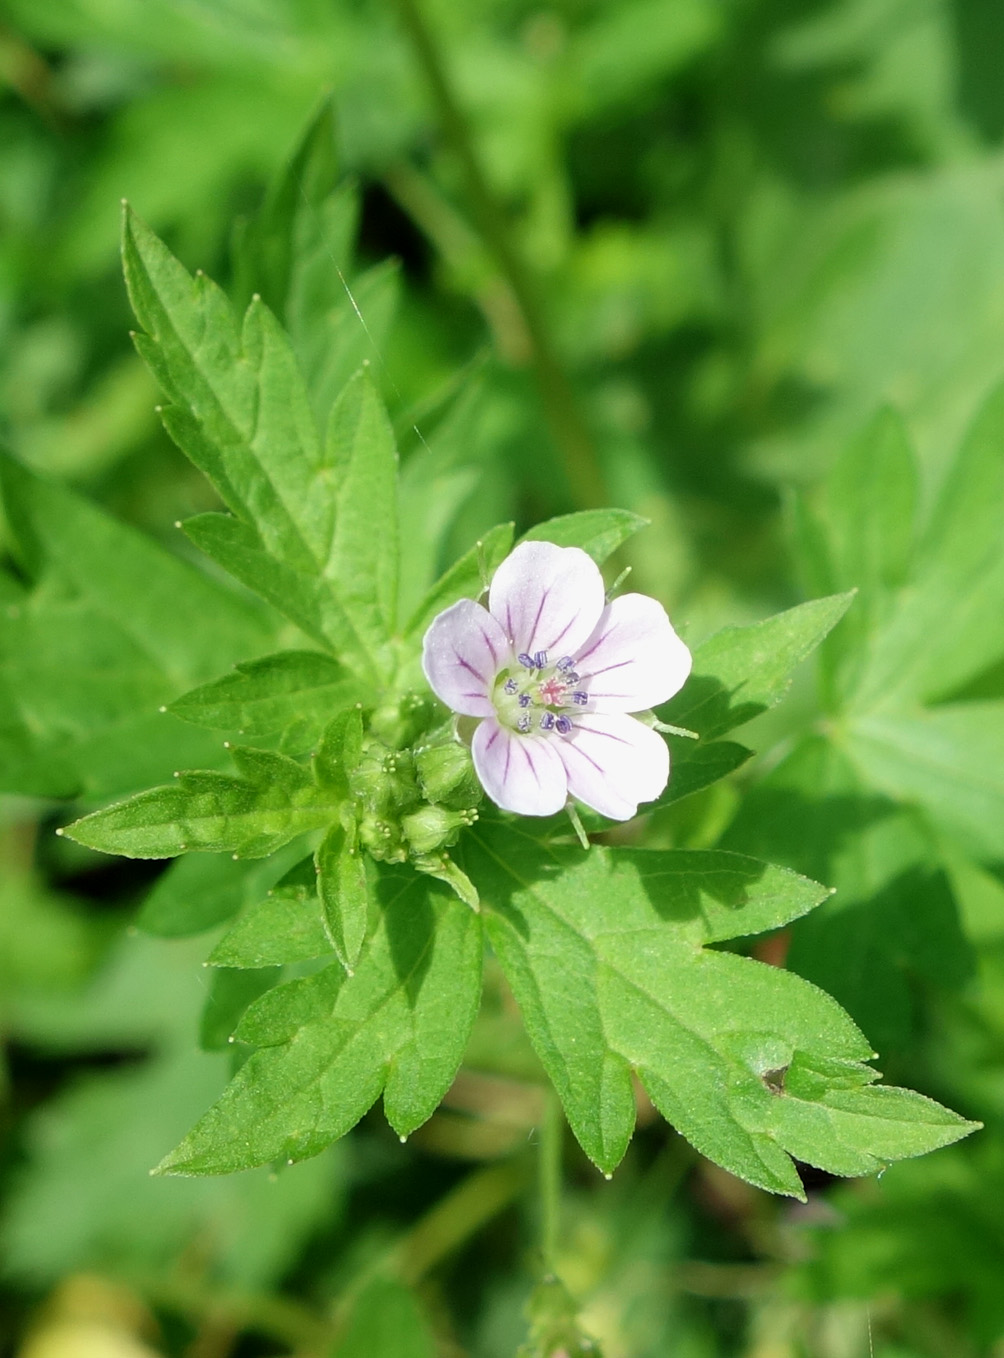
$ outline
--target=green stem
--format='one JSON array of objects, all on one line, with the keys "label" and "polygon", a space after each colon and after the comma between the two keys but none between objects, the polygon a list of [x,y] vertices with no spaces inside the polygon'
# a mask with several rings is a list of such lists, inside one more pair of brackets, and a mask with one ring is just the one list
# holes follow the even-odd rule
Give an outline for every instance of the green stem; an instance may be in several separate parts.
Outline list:
[{"label": "green stem", "polygon": [[539,1188],[541,1223],[541,1247],[545,1271],[553,1274],[556,1270],[557,1247],[560,1236],[562,1160],[564,1121],[560,1103],[553,1089],[548,1092],[540,1131],[539,1162]]},{"label": "green stem", "polygon": [[418,0],[396,0],[401,20],[429,88],[442,129],[458,160],[470,206],[482,236],[510,288],[520,310],[530,342],[533,365],[544,408],[561,454],[572,495],[582,508],[604,507],[608,502],[604,479],[594,444],[570,382],[559,359],[532,274],[511,238],[506,215],[492,190],[478,158],[470,129],[431,31],[425,21]]}]

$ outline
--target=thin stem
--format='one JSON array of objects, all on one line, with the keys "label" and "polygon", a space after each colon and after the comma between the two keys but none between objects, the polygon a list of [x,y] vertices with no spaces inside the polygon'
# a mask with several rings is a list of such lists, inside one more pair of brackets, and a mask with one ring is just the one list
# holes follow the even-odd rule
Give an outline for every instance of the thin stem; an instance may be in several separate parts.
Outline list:
[{"label": "thin stem", "polygon": [[560,1103],[553,1089],[548,1091],[544,1114],[540,1128],[539,1165],[539,1188],[541,1223],[541,1247],[546,1273],[555,1273],[558,1242],[560,1237],[562,1157],[564,1121]]},{"label": "thin stem", "polygon": [[396,0],[402,23],[427,82],[442,129],[459,162],[470,206],[480,231],[518,305],[529,340],[533,365],[544,408],[560,451],[572,494],[582,508],[601,507],[608,503],[603,474],[591,436],[573,390],[555,349],[534,278],[512,239],[506,215],[491,188],[479,160],[469,126],[432,33],[423,16],[419,0]]}]

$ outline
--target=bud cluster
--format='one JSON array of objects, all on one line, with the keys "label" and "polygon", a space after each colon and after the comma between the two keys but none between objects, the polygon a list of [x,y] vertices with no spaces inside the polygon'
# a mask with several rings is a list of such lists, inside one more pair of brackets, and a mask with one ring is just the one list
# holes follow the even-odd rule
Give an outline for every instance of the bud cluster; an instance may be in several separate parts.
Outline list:
[{"label": "bud cluster", "polygon": [[377,860],[389,862],[411,861],[426,872],[440,869],[446,860],[445,850],[456,842],[461,830],[475,823],[482,794],[467,747],[460,743],[449,726],[428,733],[429,703],[408,694],[395,705],[387,704],[372,714],[356,765],[346,773],[356,814],[358,842]]}]

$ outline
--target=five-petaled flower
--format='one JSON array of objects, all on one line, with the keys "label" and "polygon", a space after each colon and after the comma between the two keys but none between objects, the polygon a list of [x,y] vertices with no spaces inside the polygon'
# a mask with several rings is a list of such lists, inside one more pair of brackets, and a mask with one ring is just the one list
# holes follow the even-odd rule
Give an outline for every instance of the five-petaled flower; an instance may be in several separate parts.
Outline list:
[{"label": "five-petaled flower", "polygon": [[654,800],[665,789],[669,774],[669,747],[657,732],[634,715],[665,701],[681,688],[691,669],[691,656],[656,599],[630,592],[607,603],[600,569],[583,550],[537,541],[521,543],[500,565],[491,582],[487,609],[473,600],[462,600],[435,617],[424,638],[423,669],[435,694],[456,713],[480,719],[471,741],[474,766],[487,794],[501,809],[542,817],[560,811],[570,796],[614,820],[627,820],[636,814],[639,803]]}]

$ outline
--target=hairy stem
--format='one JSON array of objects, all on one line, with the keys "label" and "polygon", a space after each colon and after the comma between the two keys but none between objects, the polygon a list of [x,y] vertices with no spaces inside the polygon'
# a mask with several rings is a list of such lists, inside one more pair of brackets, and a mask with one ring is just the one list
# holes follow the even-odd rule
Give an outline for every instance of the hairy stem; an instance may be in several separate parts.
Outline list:
[{"label": "hairy stem", "polygon": [[560,1233],[562,1156],[564,1121],[560,1103],[554,1089],[549,1089],[540,1130],[539,1161],[539,1189],[541,1224],[541,1248],[545,1271],[552,1274],[556,1271],[556,1256]]},{"label": "hairy stem", "polygon": [[480,163],[467,120],[449,78],[441,53],[422,13],[419,0],[396,0],[401,20],[428,85],[441,127],[459,162],[469,203],[479,230],[516,300],[530,344],[531,359],[547,418],[560,451],[572,495],[582,508],[602,507],[608,503],[603,474],[593,441],[569,380],[556,351],[533,276],[512,239],[504,210],[495,197]]}]

